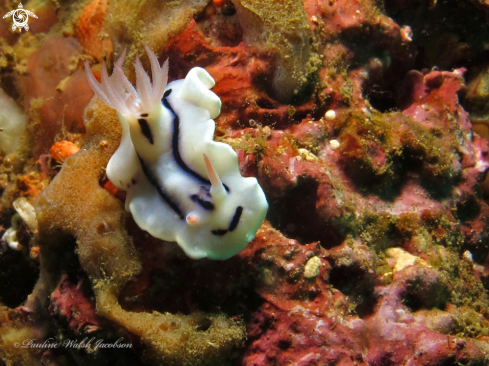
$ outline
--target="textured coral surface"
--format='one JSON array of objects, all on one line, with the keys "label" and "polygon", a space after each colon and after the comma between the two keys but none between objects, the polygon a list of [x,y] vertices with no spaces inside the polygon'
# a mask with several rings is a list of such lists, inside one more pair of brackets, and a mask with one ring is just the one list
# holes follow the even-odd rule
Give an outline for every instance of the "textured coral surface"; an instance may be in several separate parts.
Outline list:
[{"label": "textured coral surface", "polygon": [[[489,365],[489,181],[484,181],[489,164],[489,119],[488,4],[477,0],[413,1],[281,0],[157,1],[88,0],[51,2],[29,1],[23,5],[39,16],[29,20],[30,31],[11,31],[11,18],[0,21],[0,87],[19,104],[29,121],[19,151],[0,155],[0,314],[0,365],[191,365],[280,366],[347,365],[396,366]],[[271,205],[266,220],[247,248],[227,261],[189,260],[176,244],[157,240],[141,230],[124,210],[125,194],[106,179],[105,166],[120,143],[121,129],[115,112],[93,96],[83,73],[83,60],[88,60],[95,76],[100,77],[103,60],[109,67],[127,49],[126,73],[133,82],[132,63],[138,53],[147,70],[150,64],[143,51],[147,43],[162,61],[169,57],[169,80],[182,79],[193,66],[203,66],[217,82],[213,90],[222,100],[222,112],[216,119],[215,139],[230,145],[237,153],[242,175],[257,177]],[[24,224],[25,212],[16,213],[12,202],[23,196],[35,209],[38,226]],[[97,339],[109,344],[129,344],[130,348],[96,347]],[[4,14],[18,5],[8,0],[0,5]],[[29,339],[43,346],[18,348]]]}]

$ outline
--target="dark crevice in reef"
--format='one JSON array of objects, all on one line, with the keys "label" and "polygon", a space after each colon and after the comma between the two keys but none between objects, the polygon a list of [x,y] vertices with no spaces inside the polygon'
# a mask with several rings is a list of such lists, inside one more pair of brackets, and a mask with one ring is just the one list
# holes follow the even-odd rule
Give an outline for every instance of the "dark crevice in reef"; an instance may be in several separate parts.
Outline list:
[{"label": "dark crevice in reef", "polygon": [[369,77],[362,86],[362,95],[370,104],[374,109],[382,113],[387,113],[400,111],[400,106],[398,102],[399,97],[398,94],[398,87],[397,82],[390,81],[390,83],[387,83],[383,80],[395,80],[400,78],[404,72],[399,71],[395,77],[392,75],[387,75],[390,73],[386,70],[377,73],[373,72],[369,72]]},{"label": "dark crevice in reef", "polygon": [[472,194],[466,194],[457,202],[456,207],[457,208],[456,213],[457,216],[461,222],[461,223],[465,223],[474,219],[479,215],[481,211],[481,207],[479,202],[476,196]]},{"label": "dark crevice in reef", "polygon": [[255,101],[256,105],[260,108],[267,109],[275,109],[280,105],[273,100],[274,99],[268,99],[263,97],[261,98],[260,98]]},{"label": "dark crevice in reef", "polygon": [[436,308],[442,310],[444,310],[449,297],[449,291],[443,286],[435,286],[435,287],[426,289],[424,285],[418,282],[415,282],[408,285],[406,291],[403,295],[403,304],[413,313],[422,309],[431,309]]},{"label": "dark crevice in reef", "polygon": [[[468,82],[479,73],[478,67],[486,65],[488,53],[485,43],[489,36],[489,29],[487,25],[487,16],[472,3],[453,0],[446,0],[435,2],[416,0],[412,1],[390,1],[383,4],[385,14],[390,17],[399,25],[409,25],[412,31],[412,42],[407,42],[407,47],[411,47],[410,55],[414,58],[409,65],[403,65],[403,61],[395,53],[376,48],[375,42],[370,45],[368,38],[361,42],[352,42],[346,38],[343,42],[348,43],[357,56],[352,65],[368,66],[369,75],[363,86],[363,95],[371,104],[374,108],[381,112],[386,112],[407,107],[402,100],[406,91],[401,81],[409,70],[418,70],[426,73],[430,70],[443,70],[447,71],[457,68],[464,67],[467,71],[464,76]],[[370,61],[378,59],[378,65]],[[461,104],[467,109],[463,99]]]},{"label": "dark crevice in reef", "polygon": [[[129,349],[119,348],[104,348],[92,353],[88,353],[83,349],[64,347],[52,350],[54,357],[66,360],[67,364],[102,366],[116,365],[121,366],[150,366],[143,362],[135,349],[135,341],[127,338],[119,330],[112,328],[104,318],[96,318],[100,325],[104,325],[100,329],[86,333],[82,330],[78,335],[67,321],[70,317],[62,311],[66,301],[73,300],[75,305],[79,301],[95,301],[95,296],[89,282],[88,277],[82,268],[77,253],[77,242],[75,237],[60,232],[51,236],[42,238],[43,271],[48,274],[49,280],[45,283],[54,287],[49,290],[50,298],[46,306],[44,315],[51,325],[51,330],[46,336],[46,338],[70,340],[80,343],[85,339],[103,340],[103,344],[115,344],[119,338],[123,337],[122,343],[133,343],[133,348]],[[70,307],[70,311],[79,311],[80,309]],[[81,316],[88,316],[86,313]]]},{"label": "dark crevice in reef", "polygon": [[364,96],[369,102],[373,108],[380,112],[385,113],[394,111],[398,110],[397,106],[396,101],[393,96],[388,93],[385,97],[380,97],[375,95],[368,90],[367,91]]},{"label": "dark crevice in reef", "polygon": [[323,247],[330,248],[339,245],[344,239],[338,231],[333,227],[317,219],[316,203],[318,199],[317,195],[318,183],[311,179],[303,179],[298,182],[297,186],[276,202],[270,202],[270,206],[267,217],[272,225],[283,233],[288,237],[296,240],[302,244],[306,244],[314,242],[320,242]]},{"label": "dark crevice in reef", "polygon": [[315,91],[318,85],[320,85],[320,80],[318,72],[313,72],[307,76],[307,80],[297,91],[293,96],[290,102],[292,106],[300,106],[309,101],[311,97]]},{"label": "dark crevice in reef", "polygon": [[[385,2],[386,14],[398,24],[407,24],[411,27],[413,35],[413,42],[416,46],[417,55],[415,61],[415,69],[419,70],[437,67],[443,70],[448,70],[462,66],[470,69],[474,62],[477,62],[477,55],[485,49],[484,43],[489,35],[485,14],[469,2],[463,2],[455,0],[442,0],[434,3],[417,0],[406,2]],[[399,4],[405,4],[402,8]]]},{"label": "dark crevice in reef", "polygon": [[[224,313],[232,317],[236,316],[247,318],[261,305],[263,300],[254,291],[254,279],[241,275],[254,270],[236,256],[223,262],[203,259],[197,261],[186,257],[176,243],[169,243],[152,238],[142,242],[138,247],[143,270],[136,278],[128,282],[119,295],[119,302],[124,310],[134,312],[143,312],[157,311],[161,313],[183,314],[196,316],[196,327],[201,331],[211,326],[207,317],[198,317],[198,313]],[[129,234],[134,237],[146,234],[131,221],[128,226]],[[223,283],[227,284],[223,291]]]},{"label": "dark crevice in reef", "polygon": [[441,201],[450,197],[451,197],[453,188],[457,185],[459,179],[455,179],[452,181],[434,178],[432,179],[420,179],[419,183],[427,192],[431,198],[436,200]]},{"label": "dark crevice in reef", "polygon": [[27,298],[32,291],[39,277],[39,265],[33,261],[23,252],[10,249],[7,249],[5,252],[0,254],[0,295],[0,302],[10,308],[14,308],[22,304]]},{"label": "dark crevice in reef", "polygon": [[[4,225],[0,222],[0,228],[12,226],[17,228],[16,233],[17,241],[19,242],[21,250],[10,249],[6,241],[0,240],[0,295],[0,303],[9,307],[14,308],[22,304],[27,298],[32,291],[39,277],[40,270],[38,262],[30,258],[29,253],[29,246],[32,239],[32,234],[17,214],[12,221],[12,216],[2,215],[1,221],[5,221]],[[0,238],[4,235],[5,231],[0,229]]]},{"label": "dark crevice in reef", "polygon": [[[461,183],[461,174],[453,172],[449,167],[447,170],[447,161],[446,156],[436,154],[435,152],[439,145],[435,138],[426,141],[426,147],[420,146],[412,146],[404,148],[399,164],[402,165],[403,172],[400,181],[405,181],[410,178],[416,179],[417,183],[425,189],[432,199],[439,200],[443,200],[451,197],[453,188]],[[463,159],[460,155],[459,160]]]},{"label": "dark crevice in reef", "polygon": [[[222,271],[217,268],[223,264],[219,262],[212,262],[205,259],[198,261],[202,263],[191,263],[191,259],[178,258],[168,262],[166,268],[156,268],[142,275],[137,282],[144,283],[143,288],[139,290],[130,283],[122,292],[120,298],[121,306],[127,311],[157,311],[163,313],[167,312],[175,314],[179,313],[187,315],[200,312],[214,313],[219,312],[225,312],[231,316],[244,315],[253,311],[261,304],[261,300],[252,289],[252,284],[240,284],[239,271],[226,269],[233,269],[231,265]],[[222,291],[223,277],[227,281],[236,284],[233,288]],[[215,278],[215,273],[220,273],[219,278]],[[240,264],[236,263],[235,268],[240,268]],[[224,277],[223,272],[228,272]],[[204,324],[198,325],[205,328]]]},{"label": "dark crevice in reef", "polygon": [[349,68],[354,69],[360,67],[365,68],[368,76],[362,85],[362,95],[371,105],[375,109],[380,112],[385,113],[399,110],[399,106],[397,103],[399,88],[399,83],[406,71],[412,69],[413,64],[413,60],[409,58],[402,52],[398,54],[390,52],[384,48],[379,46],[379,42],[384,44],[383,36],[378,30],[370,29],[363,35],[358,35],[355,30],[343,34],[342,41],[353,51],[354,57]]},{"label": "dark crevice in reef", "polygon": [[334,264],[329,276],[330,282],[332,286],[340,291],[351,299],[356,305],[355,310],[359,317],[363,318],[373,313],[375,303],[375,299],[373,297],[373,291],[375,284],[375,277],[358,266],[334,266]]},{"label": "dark crevice in reef", "polygon": [[399,162],[399,158],[395,156],[391,158],[391,169],[380,174],[375,170],[370,162],[366,165],[364,159],[358,159],[351,157],[344,166],[344,171],[353,182],[356,189],[364,195],[375,195],[384,201],[394,202],[397,197],[401,194],[405,181],[404,176],[405,178],[406,173],[402,171]]},{"label": "dark crevice in reef", "polygon": [[[41,240],[41,253],[44,259],[44,268],[49,275],[53,284],[57,284],[62,274],[66,274],[70,275],[75,274],[82,270],[76,250],[77,246],[75,237],[59,233],[59,235],[55,235],[48,237],[43,237]],[[54,251],[52,248],[56,247]]]}]

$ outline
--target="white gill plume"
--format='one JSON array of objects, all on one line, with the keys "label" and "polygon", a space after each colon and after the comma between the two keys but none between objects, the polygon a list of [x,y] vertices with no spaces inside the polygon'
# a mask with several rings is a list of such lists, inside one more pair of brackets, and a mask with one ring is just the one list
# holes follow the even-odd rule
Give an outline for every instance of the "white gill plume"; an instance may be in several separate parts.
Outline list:
[{"label": "white gill plume", "polygon": [[87,61],[85,61],[85,69],[88,82],[95,94],[107,105],[115,109],[123,115],[134,115],[150,111],[155,104],[160,102],[163,96],[164,90],[167,84],[168,70],[168,61],[167,59],[161,67],[156,56],[146,44],[146,49],[151,65],[153,84],[143,67],[137,55],[134,65],[136,73],[136,89],[129,81],[122,70],[122,66],[126,56],[126,49],[122,54],[115,64],[113,73],[109,78],[105,62],[103,62],[102,68],[101,83],[99,83],[94,76]]}]

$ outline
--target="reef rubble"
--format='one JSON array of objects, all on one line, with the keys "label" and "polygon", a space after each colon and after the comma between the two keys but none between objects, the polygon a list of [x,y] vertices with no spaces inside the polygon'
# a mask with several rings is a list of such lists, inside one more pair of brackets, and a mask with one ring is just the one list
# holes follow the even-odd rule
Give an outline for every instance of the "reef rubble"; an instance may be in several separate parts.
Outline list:
[{"label": "reef rubble", "polygon": [[[223,0],[183,2],[144,0],[135,4],[119,1],[89,0],[23,4],[39,16],[29,32],[12,30],[0,22],[0,95],[9,102],[2,113],[26,119],[28,127],[17,132],[18,147],[0,153],[0,365],[240,365],[244,366],[281,365],[485,365],[489,357],[489,184],[485,179],[489,163],[487,51],[482,40],[488,36],[487,6],[477,1],[446,2],[310,0],[270,1],[265,7],[255,0]],[[125,48],[129,57],[123,69],[134,82],[133,62],[138,53],[146,70],[150,64],[143,51],[145,44],[170,65],[169,81],[183,78],[193,66],[204,67],[217,82],[213,90],[222,101],[222,112],[216,119],[215,140],[230,145],[237,153],[241,175],[258,178],[270,205],[267,219],[245,250],[225,261],[190,260],[175,243],[162,242],[140,229],[124,208],[125,194],[105,177],[106,164],[120,143],[121,128],[115,111],[93,96],[82,67],[87,59],[96,78],[101,78],[103,60],[110,69]],[[97,347],[90,339],[129,347]],[[20,346],[33,339],[44,347]],[[13,4],[9,2],[0,5],[5,14]],[[25,219],[28,210],[35,210],[36,218]]]}]

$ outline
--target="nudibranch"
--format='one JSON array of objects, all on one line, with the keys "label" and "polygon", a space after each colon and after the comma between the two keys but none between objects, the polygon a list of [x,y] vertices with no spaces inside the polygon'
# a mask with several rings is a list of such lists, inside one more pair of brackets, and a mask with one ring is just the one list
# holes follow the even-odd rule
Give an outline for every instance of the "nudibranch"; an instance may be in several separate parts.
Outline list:
[{"label": "nudibranch", "polygon": [[152,81],[143,68],[138,56],[135,63],[136,88],[129,82],[122,69],[125,52],[115,64],[113,74],[109,77],[105,64],[102,68],[101,83],[96,80],[87,62],[85,68],[88,81],[95,94],[106,104],[116,110],[122,127],[122,136],[120,146],[109,161],[106,171],[108,179],[120,189],[127,191],[126,210],[130,211],[138,226],[157,238],[178,243],[188,256],[194,259],[205,258],[224,260],[238,253],[251,241],[265,218],[268,206],[265,195],[255,177],[241,177],[236,153],[230,146],[213,140],[215,125],[214,118],[220,114],[221,102],[218,96],[209,90],[216,83],[207,71],[199,67],[192,68],[184,79],[171,82],[167,86],[168,60],[161,67],[155,54],[146,46],[151,65]]}]

